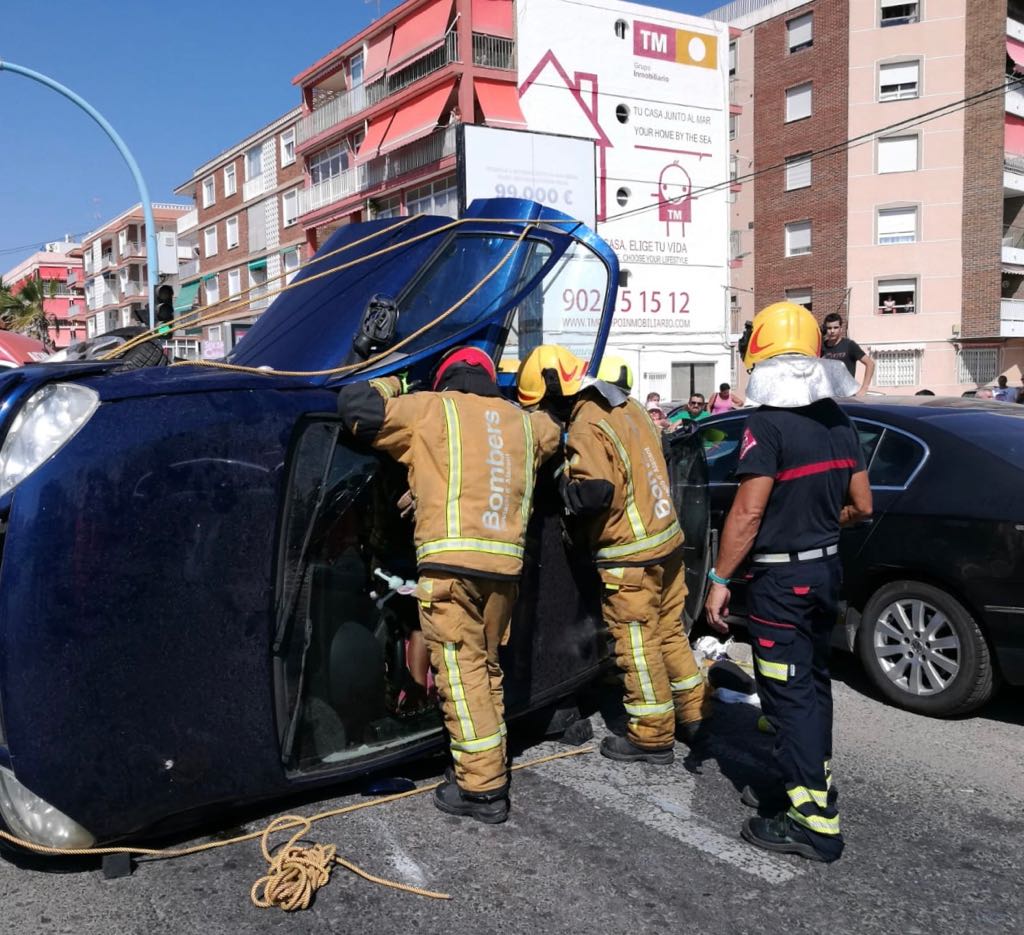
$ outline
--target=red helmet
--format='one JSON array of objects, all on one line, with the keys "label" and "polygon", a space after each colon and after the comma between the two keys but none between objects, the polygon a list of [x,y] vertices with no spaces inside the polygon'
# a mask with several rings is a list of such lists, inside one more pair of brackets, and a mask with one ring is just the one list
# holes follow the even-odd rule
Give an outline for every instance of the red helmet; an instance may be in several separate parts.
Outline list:
[{"label": "red helmet", "polygon": [[482,367],[492,381],[496,381],[496,372],[493,360],[486,353],[476,346],[467,345],[447,351],[435,366],[431,379],[431,388],[435,391],[446,373],[451,367],[459,364]]}]

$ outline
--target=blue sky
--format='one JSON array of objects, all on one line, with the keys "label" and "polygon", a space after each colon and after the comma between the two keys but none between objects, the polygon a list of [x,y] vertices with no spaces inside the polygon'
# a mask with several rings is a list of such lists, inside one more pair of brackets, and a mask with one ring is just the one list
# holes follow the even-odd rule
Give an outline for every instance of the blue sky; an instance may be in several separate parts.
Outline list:
[{"label": "blue sky", "polygon": [[[297,104],[300,98],[290,79],[331,49],[372,22],[377,14],[377,0],[329,0],[321,4],[270,3],[265,0],[195,0],[120,2],[113,0],[15,0],[4,13],[0,35],[0,59],[43,73],[81,95],[105,116],[134,152],[154,201],[177,200],[172,189],[187,180],[196,167]],[[9,269],[43,242],[87,232],[139,200],[129,171],[102,131],[87,115],[57,93],[21,75],[0,71],[0,271]],[[697,14],[721,5],[713,0],[653,0],[652,6]],[[398,5],[398,0],[379,0],[382,14]]]}]

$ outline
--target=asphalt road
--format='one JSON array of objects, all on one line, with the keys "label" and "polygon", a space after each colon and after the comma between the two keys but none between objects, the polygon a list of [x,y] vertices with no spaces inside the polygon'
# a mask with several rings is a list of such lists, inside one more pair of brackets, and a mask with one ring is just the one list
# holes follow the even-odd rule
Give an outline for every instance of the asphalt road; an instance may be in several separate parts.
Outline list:
[{"label": "asphalt road", "polygon": [[[106,881],[94,864],[59,873],[0,861],[0,933],[259,933],[490,933],[823,933],[1003,933],[1024,931],[1024,691],[1004,690],[978,717],[956,721],[930,720],[884,706],[867,694],[852,662],[838,664],[835,768],[847,849],[841,862],[827,866],[757,851],[738,839],[738,828],[748,813],[736,791],[766,768],[771,740],[754,730],[755,709],[744,705],[717,705],[711,757],[699,765],[679,757],[672,767],[614,764],[593,752],[517,772],[512,817],[505,825],[493,827],[440,815],[424,794],[318,823],[309,839],[337,845],[339,853],[372,873],[454,895],[450,902],[432,901],[375,886],[338,867],[309,910],[296,914],[253,908],[248,891],[265,866],[256,842],[171,861],[140,863],[131,877]],[[362,799],[354,794],[292,809],[308,814]],[[529,747],[519,761],[569,748],[550,742]],[[606,730],[599,716],[593,717],[598,737]],[[257,830],[265,821],[258,817],[243,827]],[[429,783],[433,766],[416,778]]]}]

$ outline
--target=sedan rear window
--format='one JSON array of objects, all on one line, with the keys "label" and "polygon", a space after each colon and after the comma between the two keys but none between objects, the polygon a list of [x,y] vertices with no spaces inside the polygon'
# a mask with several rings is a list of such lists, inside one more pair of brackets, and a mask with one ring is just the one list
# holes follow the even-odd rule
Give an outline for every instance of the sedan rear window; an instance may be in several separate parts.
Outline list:
[{"label": "sedan rear window", "polygon": [[925,450],[921,444],[910,437],[886,428],[870,462],[869,469],[869,481],[872,487],[903,487],[907,485],[925,456]]}]

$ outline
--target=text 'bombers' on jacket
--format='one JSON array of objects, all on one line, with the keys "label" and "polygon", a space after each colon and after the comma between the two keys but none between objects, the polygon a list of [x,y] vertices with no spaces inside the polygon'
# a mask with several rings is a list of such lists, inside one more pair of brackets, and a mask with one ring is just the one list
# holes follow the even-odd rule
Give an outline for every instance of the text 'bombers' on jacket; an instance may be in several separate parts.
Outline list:
[{"label": "text 'bombers' on jacket", "polygon": [[492,382],[472,382],[472,392],[462,380],[459,391],[424,391],[403,395],[401,382],[396,376],[343,386],[339,398],[339,411],[348,428],[358,438],[387,453],[407,467],[410,487],[415,503],[415,542],[418,568],[465,571],[489,577],[518,578],[522,568],[525,534],[532,506],[537,467],[558,450],[560,431],[553,418],[541,412],[527,413],[501,396]]},{"label": "text 'bombers' on jacket", "polygon": [[669,476],[658,431],[641,405],[631,397],[615,407],[598,394],[585,393],[574,406],[568,429],[566,459],[569,484],[585,485],[597,481],[610,485],[610,500],[590,519],[589,534],[596,564],[602,566],[645,565],[659,562],[681,546],[683,537],[672,500]]}]

